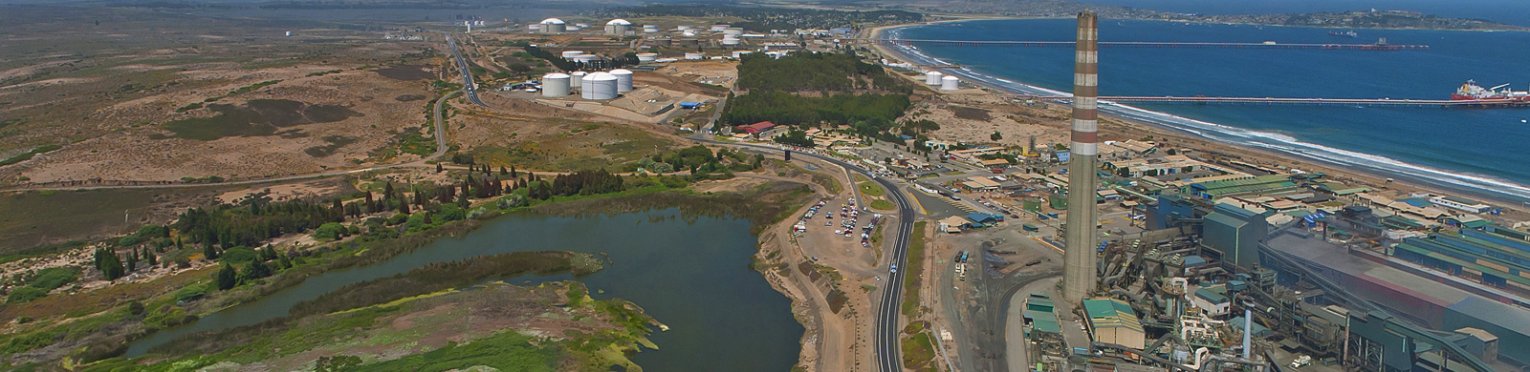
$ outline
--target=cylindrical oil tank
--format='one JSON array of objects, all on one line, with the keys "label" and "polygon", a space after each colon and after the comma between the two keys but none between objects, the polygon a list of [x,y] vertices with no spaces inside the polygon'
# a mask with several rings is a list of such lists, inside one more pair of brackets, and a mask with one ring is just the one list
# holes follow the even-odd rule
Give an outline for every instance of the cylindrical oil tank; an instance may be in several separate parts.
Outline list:
[{"label": "cylindrical oil tank", "polygon": [[733,29],[729,29],[724,31],[723,30],[723,35],[728,36],[734,36],[736,37],[742,35],[743,33],[741,29],[737,30]]},{"label": "cylindrical oil tank", "polygon": [[587,73],[583,71],[578,71],[570,73],[571,80],[569,85],[575,89],[582,89],[583,80]]},{"label": "cylindrical oil tank", "polygon": [[566,59],[586,53],[584,51],[574,50],[566,50],[561,52],[561,57]]},{"label": "cylindrical oil tank", "polygon": [[930,71],[925,74],[925,84],[928,85],[932,85],[932,86],[941,84],[941,82],[943,75],[941,72],[935,71]]},{"label": "cylindrical oil tank", "polygon": [[658,53],[637,53],[636,55],[640,63],[650,63],[655,61],[658,57]]},{"label": "cylindrical oil tank", "polygon": [[945,91],[953,91],[959,89],[959,78],[952,76],[945,76],[941,78],[941,85],[940,90]]},{"label": "cylindrical oil tank", "polygon": [[701,60],[705,58],[704,54],[699,52],[688,52],[684,54],[684,59],[689,60]]},{"label": "cylindrical oil tank", "polygon": [[584,90],[582,94],[583,99],[598,100],[606,100],[616,98],[618,94],[617,85],[617,78],[611,74],[603,72],[598,72],[588,75],[584,80]]},{"label": "cylindrical oil tank", "polygon": [[605,24],[605,30],[607,34],[621,36],[628,34],[632,25],[630,22],[623,19],[613,19]]},{"label": "cylindrical oil tank", "polygon": [[657,33],[661,31],[657,25],[650,24],[646,24],[642,26],[643,28],[643,32],[646,33]]},{"label": "cylindrical oil tank", "polygon": [[610,70],[610,75],[615,76],[617,83],[617,93],[625,93],[633,90],[633,72],[625,69],[616,69],[611,71]]},{"label": "cylindrical oil tank", "polygon": [[737,37],[726,36],[722,39],[721,44],[727,46],[735,46],[740,44],[740,41]]},{"label": "cylindrical oil tank", "polygon": [[543,97],[561,97],[569,94],[571,85],[571,76],[563,73],[549,73],[542,77]]}]

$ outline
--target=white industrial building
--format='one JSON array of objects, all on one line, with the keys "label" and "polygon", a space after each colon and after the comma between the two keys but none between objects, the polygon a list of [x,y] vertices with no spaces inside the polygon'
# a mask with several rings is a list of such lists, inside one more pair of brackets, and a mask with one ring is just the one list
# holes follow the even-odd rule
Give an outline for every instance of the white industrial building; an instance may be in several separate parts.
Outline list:
[{"label": "white industrial building", "polygon": [[945,91],[952,91],[959,90],[959,78],[952,76],[945,76],[940,79],[940,90]]},{"label": "white industrial building", "polygon": [[542,76],[542,92],[544,97],[562,97],[570,94],[571,84],[571,76],[563,73],[550,73]]},{"label": "white industrial building", "polygon": [[609,73],[603,72],[598,72],[587,75],[582,81],[581,94],[582,98],[593,100],[607,100],[616,98],[618,94],[618,88],[617,77]]},{"label": "white industrial building", "polygon": [[605,33],[609,35],[622,36],[628,35],[631,31],[632,23],[623,19],[614,19],[607,22],[605,26]]},{"label": "white industrial building", "polygon": [[563,20],[556,18],[547,18],[540,22],[542,32],[547,33],[562,33],[567,32],[567,25]]},{"label": "white industrial building", "polygon": [[609,72],[610,75],[615,77],[617,86],[617,93],[623,93],[630,92],[633,88],[633,72],[625,69],[616,69]]}]

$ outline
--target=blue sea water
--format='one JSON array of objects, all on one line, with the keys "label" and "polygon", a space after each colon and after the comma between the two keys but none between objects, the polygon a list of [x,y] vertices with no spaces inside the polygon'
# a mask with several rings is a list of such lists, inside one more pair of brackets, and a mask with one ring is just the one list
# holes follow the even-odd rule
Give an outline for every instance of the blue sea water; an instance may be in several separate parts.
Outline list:
[{"label": "blue sea water", "polygon": [[1508,24],[1530,26],[1530,1],[1518,0],[1082,0],[1088,4],[1123,6],[1172,12],[1206,14],[1249,14],[1360,11],[1372,9],[1414,11],[1438,16],[1479,19]]},{"label": "blue sea water", "polygon": [[[1473,78],[1485,86],[1509,83],[1517,90],[1530,88],[1530,33],[1438,31],[1360,30],[1357,39],[1334,38],[1327,29],[1101,20],[1101,41],[1191,41],[1313,43],[1370,43],[1383,36],[1394,44],[1429,44],[1430,49],[1392,52],[1277,49],[1160,49],[1103,47],[1100,52],[1100,92],[1102,96],[1206,95],[1213,96],[1446,99],[1463,81]],[[1115,112],[1225,141],[1293,153],[1347,167],[1358,167],[1407,179],[1509,200],[1530,201],[1530,140],[1530,109],[1482,109],[1205,105],[1133,105],[1153,112]],[[1009,47],[915,44],[915,53],[950,64],[947,70],[992,81],[1002,79],[1065,92],[1071,87],[1073,50],[1068,47]],[[1068,20],[991,20],[923,25],[891,31],[891,37],[915,39],[1072,41],[1075,22]]]}]

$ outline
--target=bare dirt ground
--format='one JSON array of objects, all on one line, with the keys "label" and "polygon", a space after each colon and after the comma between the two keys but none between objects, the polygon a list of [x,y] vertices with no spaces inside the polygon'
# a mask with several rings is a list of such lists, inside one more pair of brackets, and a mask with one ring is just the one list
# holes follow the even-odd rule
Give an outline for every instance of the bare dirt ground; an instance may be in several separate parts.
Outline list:
[{"label": "bare dirt ground", "polygon": [[[373,155],[394,144],[393,132],[424,123],[424,101],[410,102],[399,97],[434,95],[425,79],[429,74],[406,80],[381,76],[374,70],[395,65],[425,66],[438,57],[431,42],[389,42],[372,33],[331,30],[299,31],[304,36],[282,37],[284,25],[252,20],[224,20],[128,10],[108,15],[49,11],[45,8],[15,8],[0,17],[13,37],[0,47],[0,54],[13,57],[0,59],[0,140],[0,157],[9,157],[46,144],[62,147],[14,165],[0,167],[0,183],[13,184],[96,180],[115,181],[172,182],[187,177],[258,178],[361,166],[383,160]],[[192,139],[167,127],[175,120],[216,117],[213,105],[241,105],[259,99],[293,100],[308,105],[335,105],[357,113],[343,120],[281,127],[272,134],[239,133],[214,139]]]},{"label": "bare dirt ground", "polygon": [[[1042,105],[1030,106],[1011,102],[1002,97],[974,88],[954,93],[935,94],[915,104],[905,116],[905,120],[931,120],[940,125],[940,129],[933,132],[930,137],[952,142],[979,143],[996,143],[1008,146],[1026,146],[1033,135],[1038,144],[1061,143],[1067,141],[1066,132],[1069,124],[1068,111]],[[995,141],[990,138],[994,132],[1000,133],[1002,139]]]},{"label": "bare dirt ground", "polygon": [[[806,223],[808,232],[796,233],[791,229],[800,219],[791,218],[763,232],[760,238],[761,248],[755,260],[771,268],[764,271],[767,281],[792,300],[794,313],[806,329],[803,340],[799,366],[808,371],[862,371],[876,368],[872,358],[872,291],[883,284],[876,275],[877,247],[869,248],[860,246],[859,239],[831,235],[839,220],[839,207],[851,197],[852,187],[842,187],[843,192],[833,195],[821,186],[814,184],[814,189],[820,200],[827,200],[819,213],[835,213],[835,217],[828,228],[822,225],[824,218],[819,214]],[[800,169],[777,166],[768,171],[810,183],[812,179]],[[819,163],[822,172],[835,175],[841,185],[845,184],[843,170]],[[813,205],[806,205],[795,212],[798,218]],[[860,220],[863,224],[871,218],[865,214]]]}]

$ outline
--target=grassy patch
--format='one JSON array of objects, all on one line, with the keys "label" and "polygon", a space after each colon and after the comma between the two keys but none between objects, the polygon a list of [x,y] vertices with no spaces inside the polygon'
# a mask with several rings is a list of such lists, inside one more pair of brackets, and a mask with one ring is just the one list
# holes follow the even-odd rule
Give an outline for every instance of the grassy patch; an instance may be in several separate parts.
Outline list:
[{"label": "grassy patch", "polygon": [[199,140],[210,140],[233,136],[263,136],[275,134],[278,129],[307,124],[336,122],[361,114],[342,106],[334,105],[313,105],[297,101],[272,99],[250,100],[241,106],[218,104],[207,105],[216,114],[212,117],[183,119],[169,122],[164,126],[178,137]]},{"label": "grassy patch", "polygon": [[870,208],[878,210],[892,210],[896,209],[896,205],[890,201],[883,199],[876,199],[869,204]]},{"label": "grassy patch", "polygon": [[135,223],[124,223],[124,214],[131,216],[142,216],[147,212],[158,192],[143,190],[94,190],[92,191],[30,192],[0,195],[0,211],[11,211],[17,213],[0,213],[0,255],[4,255],[0,261],[7,261],[25,255],[48,253],[77,246],[74,244],[53,244],[69,240],[77,240],[111,234],[120,234],[140,227]]},{"label": "grassy patch", "polygon": [[886,194],[885,190],[880,186],[870,181],[864,181],[859,184],[859,191],[864,195],[877,198],[884,197]]},{"label": "grassy patch", "polygon": [[901,348],[904,368],[912,369],[918,371],[933,371],[937,370],[933,365],[935,356],[934,344],[929,332],[920,332],[902,340]]},{"label": "grassy patch", "polygon": [[326,143],[325,145],[312,147],[305,149],[305,153],[314,157],[325,157],[333,154],[339,149],[356,141],[356,137],[351,137],[336,135],[330,135],[322,138]]},{"label": "grassy patch", "polygon": [[56,150],[62,147],[61,145],[53,144],[38,146],[26,152],[1,160],[0,161],[0,166],[6,166],[22,162],[30,159],[37,155]]},{"label": "grassy patch", "polygon": [[367,369],[399,371],[438,371],[482,365],[507,371],[558,371],[559,352],[555,349],[535,344],[531,337],[514,332],[502,332],[497,335],[460,345],[451,345],[425,353],[363,366]]},{"label": "grassy patch", "polygon": [[906,264],[904,279],[904,286],[903,302],[900,309],[904,315],[911,318],[918,316],[920,311],[919,287],[922,282],[923,267],[925,260],[924,249],[925,221],[915,222],[910,238],[908,250],[909,260]]}]

